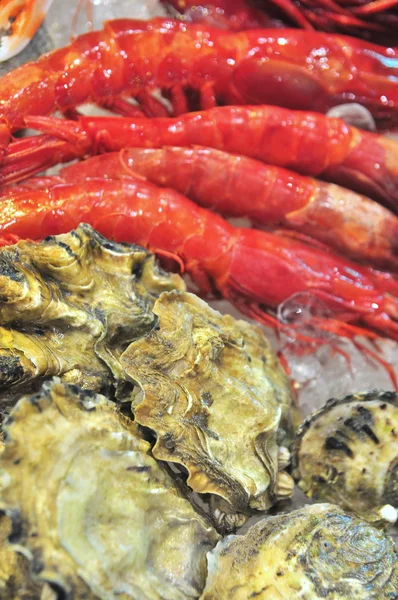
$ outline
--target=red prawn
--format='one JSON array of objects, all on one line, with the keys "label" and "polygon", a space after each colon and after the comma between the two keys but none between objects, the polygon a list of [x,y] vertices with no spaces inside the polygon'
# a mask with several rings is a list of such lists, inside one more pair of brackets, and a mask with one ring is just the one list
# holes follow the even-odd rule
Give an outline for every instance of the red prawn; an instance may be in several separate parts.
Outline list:
[{"label": "red prawn", "polygon": [[276,167],[264,164],[252,159],[208,148],[196,147],[192,148],[166,147],[161,149],[126,148],[117,153],[110,153],[93,157],[64,168],[59,175],[68,182],[74,183],[90,178],[106,177],[112,179],[128,178],[137,174],[162,187],[170,187],[190,198],[205,208],[209,208],[227,217],[247,217],[258,226],[283,226],[309,236],[326,244],[343,254],[371,264],[398,272],[398,218],[385,208],[367,198],[335,185],[322,182]]},{"label": "red prawn", "polygon": [[398,50],[367,43],[349,37],[290,29],[266,29],[234,32],[168,19],[155,19],[151,21],[121,19],[107,22],[102,31],[90,32],[76,38],[68,47],[56,50],[7,74],[1,79],[0,100],[0,114],[13,130],[24,126],[23,117],[27,115],[46,115],[58,110],[67,111],[87,101],[100,102],[124,94],[136,99],[143,109],[150,103],[152,115],[156,105],[159,115],[167,114],[164,104],[151,96],[152,91],[160,89],[171,103],[174,115],[201,108],[211,108],[218,104],[276,104],[290,108],[323,111],[343,102],[358,102],[369,108],[381,127],[395,127],[398,123]]},{"label": "red prawn", "polygon": [[[0,213],[0,234],[12,234],[39,239],[73,229],[81,222],[89,223],[107,237],[120,242],[134,242],[161,254],[170,253],[178,258],[203,293],[216,292],[229,300],[243,312],[261,322],[275,326],[275,318],[268,313],[292,295],[307,290],[320,299],[333,313],[334,319],[314,318],[314,326],[351,338],[362,334],[371,339],[377,339],[379,334],[398,340],[398,283],[391,275],[357,265],[332,253],[274,233],[234,227],[219,216],[196,205],[173,190],[160,188],[140,179],[125,181],[95,179],[76,184],[50,185],[51,180],[47,178],[48,189],[9,189],[3,192]],[[391,376],[395,377],[390,365],[372,353],[388,369]]]},{"label": "red prawn", "polygon": [[[350,126],[340,119],[326,117],[322,114],[288,110],[273,106],[225,106],[173,118],[135,119],[112,117],[81,117],[78,122],[48,117],[26,117],[25,122],[27,126],[44,132],[53,137],[40,139],[40,135],[24,139],[11,144],[0,168],[0,184],[17,181],[29,174],[34,174],[60,161],[68,161],[74,158],[99,151],[114,151],[129,147],[159,148],[163,146],[184,146],[197,145],[214,148],[253,158],[304,174],[322,178],[350,188],[376,199],[394,211],[398,211],[398,142],[383,136],[363,131]],[[56,137],[63,139],[68,143],[56,142]],[[45,147],[47,142],[50,146],[47,153]],[[29,151],[30,140],[33,147]]]}]

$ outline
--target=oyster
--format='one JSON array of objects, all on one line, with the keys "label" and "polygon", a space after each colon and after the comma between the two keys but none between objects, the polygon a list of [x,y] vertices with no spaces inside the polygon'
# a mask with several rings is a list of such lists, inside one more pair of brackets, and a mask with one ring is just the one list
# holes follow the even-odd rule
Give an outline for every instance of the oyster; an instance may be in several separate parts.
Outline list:
[{"label": "oyster", "polygon": [[[329,400],[323,408],[308,418],[298,430],[292,451],[293,459],[293,474],[299,486],[308,496],[317,500],[333,502],[366,518],[375,519],[374,514],[380,511],[387,503],[398,508],[398,394],[393,392],[371,391]],[[396,519],[396,512],[390,510],[392,522]]]},{"label": "oyster", "polygon": [[154,256],[138,246],[114,243],[105,239],[88,225],[80,225],[76,231],[49,238],[38,244],[22,241],[15,245],[0,249],[0,373],[0,403],[13,403],[20,394],[37,388],[40,381],[54,375],[61,375],[65,381],[98,391],[108,391],[113,376],[123,378],[118,359],[120,354],[130,342],[151,329],[157,319],[152,312],[153,301],[162,291],[175,288],[185,289],[179,276],[162,273],[156,266]]},{"label": "oyster", "polygon": [[293,411],[291,393],[287,379],[261,330],[243,321],[237,321],[228,315],[222,316],[193,294],[175,291],[162,294],[152,309],[159,318],[158,326],[146,336],[132,343],[120,358],[126,372],[142,389],[133,397],[133,410],[136,422],[154,431],[157,439],[152,452],[156,459],[181,465],[188,473],[187,482],[194,492],[211,495],[213,514],[219,527],[227,529],[243,524],[252,509],[266,510],[279,499],[289,497],[293,489],[293,479],[285,472],[278,472],[289,463],[289,454],[285,447],[279,448],[278,433],[282,438],[281,423],[287,428]]},{"label": "oyster", "polygon": [[[28,569],[28,562],[25,557],[15,551],[7,541],[12,532],[11,519],[3,514],[0,517],[0,600],[44,600],[44,598],[51,599],[47,592],[47,596],[42,584],[32,581]],[[0,455],[4,448],[4,443],[0,437]]]},{"label": "oyster", "polygon": [[0,600],[56,600],[54,594],[47,585],[33,581],[30,576],[29,571],[29,565],[27,560],[23,555],[16,553],[7,540],[8,537],[11,533],[11,522],[9,518],[1,515],[0,520]]},{"label": "oyster", "polygon": [[13,410],[4,427],[7,433],[6,448],[0,459],[2,490],[2,507],[13,521],[13,539],[31,557],[31,569],[37,580],[50,583],[62,598],[77,600],[105,599],[174,600],[197,598],[204,586],[206,574],[206,552],[214,546],[218,539],[216,532],[182,495],[169,475],[150,455],[150,445],[139,436],[136,424],[119,413],[114,403],[99,395],[57,381],[45,383],[40,394],[22,398]]},{"label": "oyster", "polygon": [[348,600],[391,600],[398,595],[398,570],[397,553],[393,540],[385,531],[377,529],[368,523],[346,513],[338,507],[328,504],[317,504],[294,512],[265,519],[250,528],[244,536],[230,536],[222,540],[208,556],[209,575],[201,600],[246,600],[251,597],[266,600]]}]

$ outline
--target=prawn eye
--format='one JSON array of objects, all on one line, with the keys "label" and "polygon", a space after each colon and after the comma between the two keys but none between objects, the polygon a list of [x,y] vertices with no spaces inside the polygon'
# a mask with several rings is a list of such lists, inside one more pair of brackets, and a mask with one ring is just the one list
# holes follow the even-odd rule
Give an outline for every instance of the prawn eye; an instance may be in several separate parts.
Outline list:
[{"label": "prawn eye", "polygon": [[270,104],[298,110],[308,109],[309,105],[315,106],[326,101],[328,93],[312,74],[307,71],[305,67],[298,66],[282,61],[274,61],[263,58],[254,61],[252,57],[241,62],[234,71],[232,80],[236,91],[241,98],[242,103],[251,104]]}]

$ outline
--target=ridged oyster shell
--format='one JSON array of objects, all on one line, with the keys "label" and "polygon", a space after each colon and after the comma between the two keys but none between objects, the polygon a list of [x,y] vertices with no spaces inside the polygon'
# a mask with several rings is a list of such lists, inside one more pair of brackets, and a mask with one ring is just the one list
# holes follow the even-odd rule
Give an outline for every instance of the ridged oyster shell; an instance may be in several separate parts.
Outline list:
[{"label": "ridged oyster shell", "polygon": [[211,495],[213,512],[217,525],[226,530],[242,524],[253,509],[266,510],[279,499],[289,497],[293,489],[293,481],[286,472],[277,472],[289,462],[287,449],[281,449],[285,460],[280,465],[281,451],[278,442],[282,423],[287,429],[293,412],[291,391],[286,377],[265,336],[260,329],[242,321],[238,321],[227,315],[223,316],[192,294],[172,291],[162,294],[152,309],[159,318],[158,326],[146,336],[132,343],[120,359],[125,371],[143,390],[135,395],[132,409],[137,423],[151,429],[157,436],[152,453],[156,459],[178,464],[188,472],[187,484],[197,493]]},{"label": "ridged oyster shell", "polygon": [[184,289],[184,284],[178,276],[166,274],[158,269],[153,255],[139,246],[115,243],[107,240],[89,226],[83,224],[70,233],[51,237],[38,244],[25,241],[0,249],[0,374],[0,404],[11,403],[22,394],[38,388],[40,380],[56,375],[62,376],[65,381],[98,391],[108,391],[114,377],[123,377],[118,360],[120,354],[130,342],[151,329],[157,320],[152,311],[153,302],[162,291],[175,288]]},{"label": "ridged oyster shell", "polygon": [[395,544],[388,534],[330,504],[317,504],[286,514],[264,519],[250,528],[244,536],[231,536],[224,538],[208,556],[209,575],[201,600],[247,600],[251,598],[267,600],[390,600],[398,597],[398,565]]},{"label": "ridged oyster shell", "polygon": [[55,381],[44,383],[42,393],[20,399],[4,426],[7,436],[6,446],[0,460],[2,490],[1,507],[11,517],[13,524],[13,541],[25,549],[31,560],[31,570],[38,580],[51,583],[64,599],[87,600],[97,598],[109,600],[184,600],[198,597],[204,586],[206,574],[206,552],[216,544],[219,536],[203,517],[196,513],[165,470],[150,456],[150,445],[140,437],[135,423],[120,414],[114,403],[99,395]]},{"label": "ridged oyster shell", "polygon": [[336,503],[367,518],[373,519],[375,511],[379,511],[384,505],[389,504],[398,507],[398,394],[394,392],[386,392],[374,390],[329,400],[323,408],[307,418],[298,430],[292,451],[293,459],[293,474],[300,488],[312,499]]}]

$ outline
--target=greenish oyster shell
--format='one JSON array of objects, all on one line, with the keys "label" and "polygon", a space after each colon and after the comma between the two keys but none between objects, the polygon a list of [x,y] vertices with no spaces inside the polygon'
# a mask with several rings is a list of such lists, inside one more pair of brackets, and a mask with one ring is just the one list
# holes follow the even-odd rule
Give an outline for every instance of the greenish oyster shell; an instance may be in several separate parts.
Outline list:
[{"label": "greenish oyster shell", "polygon": [[118,360],[121,353],[129,343],[150,330],[157,321],[152,311],[154,300],[163,291],[176,288],[185,289],[183,282],[177,275],[169,275],[158,269],[153,255],[139,246],[115,243],[107,240],[89,226],[83,224],[70,233],[51,237],[38,244],[21,240],[17,245],[0,248],[0,405],[13,404],[20,395],[38,389],[41,381],[54,375],[62,376],[63,380],[97,391],[108,391],[113,381],[123,376]]},{"label": "greenish oyster shell", "polygon": [[251,598],[267,600],[392,600],[398,597],[398,567],[396,547],[391,537],[385,532],[331,504],[317,504],[286,514],[264,519],[253,526],[242,536],[231,536],[224,538],[208,556],[209,575],[201,600],[247,600]]},{"label": "greenish oyster shell", "polygon": [[169,475],[151,456],[149,443],[140,438],[136,424],[118,412],[116,405],[104,397],[58,381],[44,383],[41,394],[21,398],[4,425],[7,437],[4,451],[0,459],[0,470],[2,489],[0,506],[13,521],[13,542],[24,549],[31,562],[31,569],[37,580],[49,583],[65,598],[76,600],[106,599],[125,600],[181,600],[197,598],[204,587],[206,575],[206,552],[216,544],[218,535],[205,518],[196,513]]},{"label": "greenish oyster shell", "polygon": [[132,408],[136,422],[154,432],[157,439],[152,451],[156,459],[179,465],[188,473],[187,485],[196,493],[210,495],[213,520],[220,529],[227,530],[242,525],[252,510],[266,510],[280,499],[290,497],[293,490],[293,480],[283,469],[289,461],[288,451],[277,443],[282,426],[290,428],[289,421],[294,411],[292,395],[287,378],[262,331],[246,322],[236,320],[228,315],[223,316],[192,294],[174,291],[163,293],[152,308],[159,319],[158,326],[146,336],[132,343],[121,357],[121,362],[126,372],[141,388],[133,398]]},{"label": "greenish oyster shell", "polygon": [[398,507],[398,393],[386,392],[376,390],[329,400],[323,408],[309,417],[299,428],[292,449],[293,474],[300,488],[310,497],[316,500],[333,502],[366,518],[374,519],[374,514],[387,504]]}]

